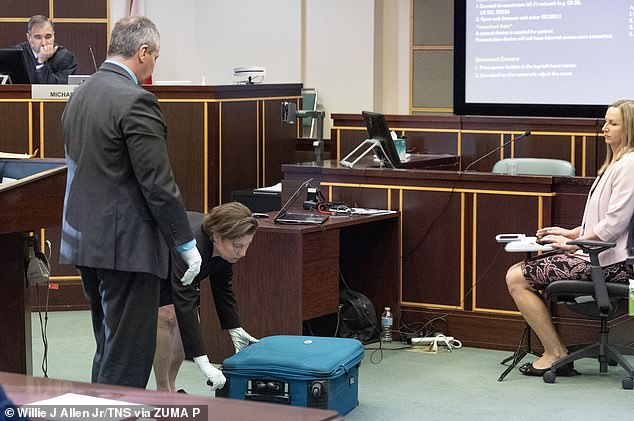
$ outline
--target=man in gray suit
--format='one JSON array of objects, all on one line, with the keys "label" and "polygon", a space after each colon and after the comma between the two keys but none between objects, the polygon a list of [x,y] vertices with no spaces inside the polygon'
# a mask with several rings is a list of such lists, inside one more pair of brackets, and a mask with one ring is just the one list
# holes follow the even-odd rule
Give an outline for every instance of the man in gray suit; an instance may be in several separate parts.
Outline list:
[{"label": "man in gray suit", "polygon": [[96,383],[124,385],[145,388],[151,371],[155,348],[160,279],[168,275],[169,246],[179,253],[188,266],[181,282],[189,285],[200,270],[201,259],[169,161],[167,152],[165,123],[156,97],[138,85],[153,72],[160,47],[159,34],[154,24],[145,17],[125,17],[114,25],[108,50],[108,58],[97,72],[76,90],[67,104],[62,117],[65,151],[68,168],[59,263],[75,264],[81,275],[85,294],[90,303],[97,349],[93,360],[92,381]]}]

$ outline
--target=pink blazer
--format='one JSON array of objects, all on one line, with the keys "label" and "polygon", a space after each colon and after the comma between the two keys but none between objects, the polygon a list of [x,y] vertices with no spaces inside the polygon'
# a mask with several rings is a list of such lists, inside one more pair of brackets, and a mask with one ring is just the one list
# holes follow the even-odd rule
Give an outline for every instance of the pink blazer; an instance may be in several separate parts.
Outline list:
[{"label": "pink blazer", "polygon": [[[583,217],[581,235],[588,232],[593,231],[600,240],[616,243],[616,247],[606,250],[598,256],[602,267],[623,261],[627,258],[627,244],[629,223],[634,213],[634,152],[625,154],[621,159],[611,164],[600,178],[596,179],[590,191],[586,204]],[[588,255],[578,250],[577,254],[588,260]]]}]

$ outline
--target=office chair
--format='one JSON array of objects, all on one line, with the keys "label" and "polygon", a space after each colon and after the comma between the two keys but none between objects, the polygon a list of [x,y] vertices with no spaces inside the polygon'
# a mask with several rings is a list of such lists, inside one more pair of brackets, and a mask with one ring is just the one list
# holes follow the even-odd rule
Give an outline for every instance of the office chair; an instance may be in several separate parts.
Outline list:
[{"label": "office chair", "polygon": [[[623,353],[632,354],[632,349],[626,346],[610,343],[608,321],[616,316],[622,315],[627,311],[628,303],[628,284],[606,283],[599,262],[599,253],[615,246],[615,243],[599,241],[583,241],[575,240],[567,243],[576,245],[589,254],[590,258],[592,274],[592,282],[573,280],[561,280],[550,283],[544,292],[544,296],[550,303],[564,304],[571,310],[577,313],[600,319],[600,328],[598,342],[573,346],[569,347],[570,352],[567,356],[553,364],[550,371],[546,372],[543,377],[545,383],[554,383],[556,379],[556,370],[561,367],[576,360],[589,357],[598,359],[601,373],[607,373],[608,364],[621,366],[627,372],[627,376],[622,379],[622,387],[626,389],[634,389],[634,369],[624,357]],[[634,263],[634,216],[629,224],[627,265],[631,267]]]},{"label": "office chair", "polygon": [[[558,159],[538,158],[507,158],[496,162],[492,169],[492,173],[496,173],[501,174],[508,173],[508,164],[512,162],[517,163],[517,173],[525,175],[567,176],[575,176],[575,168],[570,162]],[[538,357],[542,355],[533,351],[531,342],[532,330],[528,324],[526,323],[519,345],[515,352],[510,356],[500,362],[504,365],[510,362],[510,364],[500,376],[497,381],[502,381],[517,365],[526,355],[532,354]],[[531,256],[531,252],[527,251],[527,258]]]},{"label": "office chair", "polygon": [[568,161],[556,159],[540,158],[506,158],[497,162],[493,167],[492,172],[495,173],[507,173],[507,167],[509,163],[513,162],[517,163],[517,173],[525,175],[537,175],[560,176],[575,176],[575,167]]},{"label": "office chair", "polygon": [[[315,111],[317,106],[317,90],[313,88],[304,88],[301,90],[302,98],[302,110]],[[309,138],[315,138],[315,119],[311,117],[306,117],[302,119],[302,137],[306,137],[307,133]]]}]

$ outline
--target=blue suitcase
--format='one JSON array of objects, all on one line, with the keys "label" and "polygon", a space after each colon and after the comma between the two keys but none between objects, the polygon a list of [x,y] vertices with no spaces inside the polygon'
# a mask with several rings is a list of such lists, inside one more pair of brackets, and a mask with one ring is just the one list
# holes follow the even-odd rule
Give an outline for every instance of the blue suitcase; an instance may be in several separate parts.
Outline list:
[{"label": "blue suitcase", "polygon": [[266,402],[272,402],[307,407],[337,410],[343,417],[358,405],[358,383],[359,365],[364,356],[364,347],[357,339],[304,336],[287,336],[281,335],[265,337],[225,360],[222,369],[227,381],[224,387],[216,392],[216,396]]}]

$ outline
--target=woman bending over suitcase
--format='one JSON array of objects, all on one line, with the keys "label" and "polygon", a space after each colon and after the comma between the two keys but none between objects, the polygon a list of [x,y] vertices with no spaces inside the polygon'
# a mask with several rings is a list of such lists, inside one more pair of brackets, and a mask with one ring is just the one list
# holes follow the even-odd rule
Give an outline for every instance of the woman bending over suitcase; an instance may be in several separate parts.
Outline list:
[{"label": "woman bending over suitcase", "polygon": [[214,207],[208,215],[195,212],[188,212],[188,218],[202,258],[201,270],[192,283],[185,286],[179,281],[187,267],[178,255],[172,256],[171,265],[171,278],[162,281],[157,333],[157,341],[153,367],[158,390],[176,391],[175,382],[178,371],[185,357],[192,359],[212,384],[212,390],[222,388],[226,380],[222,373],[209,362],[204,346],[198,315],[199,301],[199,282],[208,276],[216,309],[222,328],[229,331],[236,353],[250,344],[258,341],[243,329],[239,320],[238,309],[231,283],[233,274],[232,265],[244,256],[256,232],[258,225],[250,210],[236,201]]}]

